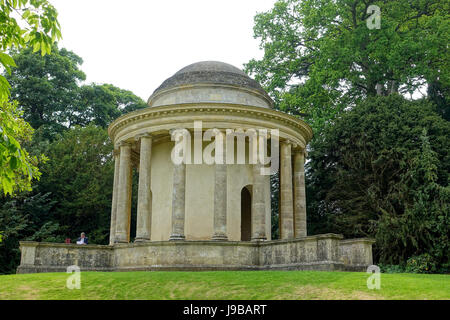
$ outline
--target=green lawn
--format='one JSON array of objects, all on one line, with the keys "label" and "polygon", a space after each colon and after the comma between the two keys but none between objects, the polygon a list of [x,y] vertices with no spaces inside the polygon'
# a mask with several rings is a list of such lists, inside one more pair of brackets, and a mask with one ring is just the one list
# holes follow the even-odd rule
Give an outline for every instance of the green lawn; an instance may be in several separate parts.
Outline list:
[{"label": "green lawn", "polygon": [[389,274],[381,274],[381,290],[368,290],[366,284],[368,273],[340,272],[284,271],[255,272],[121,272],[113,273],[81,272],[81,290],[70,290],[66,288],[66,280],[69,275],[65,273],[10,275],[0,276],[0,299],[163,299],[192,299],[196,300],[217,299],[378,299],[450,299],[450,275]]}]

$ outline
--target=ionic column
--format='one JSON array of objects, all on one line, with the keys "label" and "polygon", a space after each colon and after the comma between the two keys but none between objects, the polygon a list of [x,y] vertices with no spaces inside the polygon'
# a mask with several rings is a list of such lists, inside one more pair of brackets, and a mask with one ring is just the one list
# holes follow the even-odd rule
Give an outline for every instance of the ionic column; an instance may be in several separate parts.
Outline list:
[{"label": "ionic column", "polygon": [[132,168],[131,161],[131,144],[127,142],[122,142],[120,145],[119,176],[119,180],[117,194],[117,205],[116,222],[115,243],[128,243],[130,239],[130,229],[131,207]]},{"label": "ionic column", "polygon": [[258,163],[258,164],[253,165],[253,176],[252,199],[251,219],[252,227],[252,241],[261,241],[266,240],[265,221],[265,191],[264,187],[265,180],[265,176],[261,175],[261,171],[262,165]]},{"label": "ionic column", "polygon": [[[227,176],[226,153],[224,149],[222,155],[222,164],[215,163],[215,172],[214,207],[214,233],[211,240],[220,240],[224,241],[228,240],[227,235]],[[217,149],[217,143],[216,146]]]},{"label": "ionic column", "polygon": [[280,164],[280,214],[279,212],[280,220],[280,239],[292,239],[294,236],[294,229],[293,220],[294,216],[293,203],[292,176],[291,149],[291,144],[286,142],[282,142],[281,145],[280,155],[281,159]]},{"label": "ionic column", "polygon": [[119,178],[119,174],[120,166],[119,168],[120,161],[119,152],[114,150],[114,161],[115,165],[114,174],[113,191],[112,196],[111,220],[110,229],[110,245],[114,245],[116,226],[117,204],[118,188]]},{"label": "ionic column", "polygon": [[186,171],[186,166],[184,162],[178,165],[174,165],[173,180],[172,205],[172,232],[169,240],[184,240],[185,238],[184,232],[185,220],[185,193]]},{"label": "ionic column", "polygon": [[152,208],[151,181],[151,162],[152,140],[151,136],[148,133],[140,137],[141,142],[140,153],[139,178],[138,200],[137,211],[136,238],[135,242],[148,241],[151,239],[151,230]]},{"label": "ionic column", "polygon": [[305,172],[304,168],[305,156],[304,150],[299,150],[294,153],[294,213],[295,211],[294,220],[295,238],[298,238],[307,236],[306,215],[306,202],[305,179]]}]

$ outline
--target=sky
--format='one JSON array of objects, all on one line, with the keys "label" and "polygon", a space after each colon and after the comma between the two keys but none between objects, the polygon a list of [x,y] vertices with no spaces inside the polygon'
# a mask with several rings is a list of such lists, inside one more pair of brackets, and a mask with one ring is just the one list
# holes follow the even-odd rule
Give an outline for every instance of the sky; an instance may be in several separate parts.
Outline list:
[{"label": "sky", "polygon": [[255,13],[269,11],[277,0],[97,0],[49,0],[58,10],[63,39],[59,42],[61,47],[65,47],[80,56],[84,62],[81,68],[87,76],[86,83],[109,83],[121,88],[129,90],[146,101],[154,90],[165,80],[182,68],[194,62],[210,60],[224,61],[240,68],[252,58],[261,58],[263,54],[259,47],[259,40],[252,37]]}]

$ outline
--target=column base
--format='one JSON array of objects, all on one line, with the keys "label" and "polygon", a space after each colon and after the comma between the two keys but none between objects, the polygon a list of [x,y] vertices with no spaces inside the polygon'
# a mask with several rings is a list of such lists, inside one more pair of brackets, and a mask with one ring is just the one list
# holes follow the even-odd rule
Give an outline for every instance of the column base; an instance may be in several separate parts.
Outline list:
[{"label": "column base", "polygon": [[224,234],[214,234],[211,239],[211,240],[216,241],[228,241],[228,237]]},{"label": "column base", "polygon": [[266,237],[263,237],[259,238],[252,238],[251,241],[256,242],[268,241],[267,240],[267,238]]},{"label": "column base", "polygon": [[169,241],[183,241],[185,240],[185,236],[184,235],[176,234],[172,234],[169,239]]},{"label": "column base", "polygon": [[301,239],[307,237],[307,234],[306,233],[302,233],[300,234],[295,236],[295,239]]}]

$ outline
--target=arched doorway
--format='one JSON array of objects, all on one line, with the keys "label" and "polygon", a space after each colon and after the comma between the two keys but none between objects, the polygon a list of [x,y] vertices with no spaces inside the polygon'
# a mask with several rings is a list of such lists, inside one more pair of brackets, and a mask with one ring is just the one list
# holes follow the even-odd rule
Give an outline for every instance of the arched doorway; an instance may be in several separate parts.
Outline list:
[{"label": "arched doorway", "polygon": [[251,202],[252,204],[251,195],[251,186],[245,186],[241,191],[241,241],[250,241],[251,239]]}]

